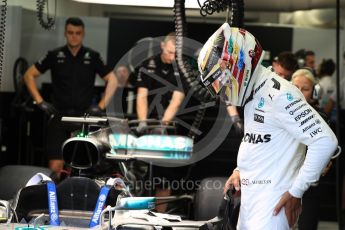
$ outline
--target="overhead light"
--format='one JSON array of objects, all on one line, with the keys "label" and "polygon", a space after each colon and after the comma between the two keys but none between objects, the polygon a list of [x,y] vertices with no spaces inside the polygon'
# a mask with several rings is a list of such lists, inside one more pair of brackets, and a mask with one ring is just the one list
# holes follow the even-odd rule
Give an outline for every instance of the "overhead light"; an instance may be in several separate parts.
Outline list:
[{"label": "overhead light", "polygon": [[[172,8],[174,4],[174,0],[74,0],[74,1],[86,3],[101,4],[121,5],[130,6],[154,7],[163,7]],[[199,5],[197,0],[186,0],[185,3],[185,7],[188,8],[192,8],[199,9]],[[202,5],[204,1],[200,1]]]}]

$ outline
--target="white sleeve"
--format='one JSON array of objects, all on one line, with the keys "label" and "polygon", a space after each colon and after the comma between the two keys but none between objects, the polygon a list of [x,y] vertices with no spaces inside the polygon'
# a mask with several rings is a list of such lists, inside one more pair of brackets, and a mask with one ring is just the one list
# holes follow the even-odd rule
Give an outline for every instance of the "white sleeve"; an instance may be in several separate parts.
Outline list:
[{"label": "white sleeve", "polygon": [[306,102],[303,96],[297,89],[291,88],[291,92],[279,95],[274,102],[275,117],[287,132],[300,142],[308,146],[305,161],[300,169],[297,177],[289,190],[290,194],[295,197],[301,198],[304,192],[309,188],[310,184],[318,180],[324,168],[328,163],[338,144],[337,139],[332,130],[315,109]]}]

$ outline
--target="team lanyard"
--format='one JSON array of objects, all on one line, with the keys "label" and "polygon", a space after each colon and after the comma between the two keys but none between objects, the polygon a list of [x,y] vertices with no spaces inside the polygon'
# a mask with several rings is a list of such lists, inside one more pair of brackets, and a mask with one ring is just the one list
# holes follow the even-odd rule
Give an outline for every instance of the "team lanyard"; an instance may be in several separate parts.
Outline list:
[{"label": "team lanyard", "polygon": [[49,181],[45,184],[47,184],[48,200],[49,213],[50,219],[50,225],[57,226],[59,226],[60,225],[59,216],[58,206],[57,199],[56,187],[54,183],[55,182]]},{"label": "team lanyard", "polygon": [[111,186],[107,185],[102,186],[102,187],[97,200],[96,206],[93,213],[91,220],[89,224],[90,229],[91,228],[95,226],[99,225],[99,218],[104,206],[106,200],[111,187]]},{"label": "team lanyard", "polygon": [[100,217],[100,216],[105,205],[106,200],[109,192],[112,186],[114,186],[117,184],[124,188],[126,187],[126,186],[122,179],[118,178],[109,178],[106,184],[103,186],[102,187],[98,197],[97,201],[92,217],[90,221],[89,226],[91,228],[95,226],[99,225]]},{"label": "team lanyard", "polygon": [[60,224],[58,210],[56,187],[54,183],[51,179],[51,178],[42,173],[37,173],[28,181],[25,187],[39,184],[46,183],[47,187],[48,205],[50,220],[50,225],[57,226],[61,225]]}]

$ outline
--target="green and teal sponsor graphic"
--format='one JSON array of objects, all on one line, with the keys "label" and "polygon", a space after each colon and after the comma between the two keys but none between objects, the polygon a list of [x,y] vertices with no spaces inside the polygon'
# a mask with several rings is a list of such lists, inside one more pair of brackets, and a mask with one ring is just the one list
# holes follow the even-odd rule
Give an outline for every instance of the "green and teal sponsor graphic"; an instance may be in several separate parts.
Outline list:
[{"label": "green and teal sponsor graphic", "polygon": [[120,149],[134,150],[136,149],[136,145],[137,139],[134,135],[128,134],[110,134],[109,137],[109,142],[113,150]]}]

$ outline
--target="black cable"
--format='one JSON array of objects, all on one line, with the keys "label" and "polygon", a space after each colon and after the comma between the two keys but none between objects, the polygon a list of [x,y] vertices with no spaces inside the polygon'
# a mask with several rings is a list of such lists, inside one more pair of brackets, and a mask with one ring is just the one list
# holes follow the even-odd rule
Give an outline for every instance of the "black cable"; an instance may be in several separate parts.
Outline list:
[{"label": "black cable", "polygon": [[[341,140],[340,127],[340,91],[340,48],[341,50],[340,43],[340,1],[336,0],[336,92],[337,90],[336,99],[336,134],[338,138],[338,140]],[[342,191],[341,193],[342,185],[342,171],[340,170],[341,166],[341,157],[336,158],[336,211],[339,229],[342,229],[344,225],[344,222],[342,214]]]},{"label": "black cable", "polygon": [[29,93],[25,84],[24,83],[23,77],[25,73],[29,66],[27,60],[21,57],[20,57],[15,61],[13,71],[13,82],[15,90],[15,94],[11,104],[12,107],[11,114],[17,114],[19,108],[20,111],[33,112],[32,103],[32,98]]},{"label": "black cable", "polygon": [[198,2],[200,9],[200,14],[203,16],[211,15],[215,12],[219,13],[220,11],[224,11],[230,6],[231,2],[231,0],[206,0],[203,4],[203,5],[200,4],[200,0],[198,0]]},{"label": "black cable", "polygon": [[3,64],[4,55],[5,41],[6,23],[7,5],[7,0],[2,0],[2,3],[0,13],[0,34],[0,90],[1,88],[1,79],[3,75],[3,69],[4,63]]},{"label": "black cable", "polygon": [[[40,24],[44,29],[49,30],[55,29],[55,21],[56,15],[57,1],[55,0],[55,10],[54,15],[52,18],[49,14],[48,0],[37,0],[37,17]],[[45,5],[47,5],[47,11],[46,18],[47,16],[47,21],[43,20],[45,19],[43,18]]]},{"label": "black cable", "polygon": [[200,4],[200,0],[198,0],[198,2],[200,9],[200,14],[205,17],[208,15],[211,15],[216,12],[218,13],[222,11],[224,11],[229,8],[231,11],[230,25],[233,26],[241,27],[241,29],[243,25],[244,9],[244,1],[242,0],[206,0],[203,4],[203,5]]},{"label": "black cable", "polygon": [[23,77],[25,73],[29,66],[27,61],[25,58],[21,57],[17,58],[14,64],[13,71],[13,82],[16,93],[19,90],[20,86],[24,84],[23,79]]},{"label": "black cable", "polygon": [[183,40],[186,35],[186,25],[185,4],[185,0],[175,0],[174,7],[175,24],[176,38],[176,59],[178,67],[182,74],[188,86],[189,90],[192,90],[195,97],[200,100],[202,104],[200,109],[198,111],[196,117],[198,119],[194,119],[192,126],[188,135],[191,137],[194,136],[194,130],[198,130],[200,126],[202,120],[205,113],[206,108],[204,105],[206,102],[211,100],[212,98],[209,92],[199,84],[198,75],[192,74],[194,73],[190,64],[185,59],[183,56]]},{"label": "black cable", "polygon": [[229,10],[231,10],[230,26],[234,26],[236,27],[243,28],[244,20],[244,1],[242,0],[232,0],[230,5],[229,6]]},{"label": "black cable", "polygon": [[[176,40],[176,58],[177,64],[179,68],[189,87],[189,90],[193,90],[194,96],[200,100],[201,104],[201,109],[199,109],[194,120],[190,130],[188,136],[194,137],[195,132],[200,126],[205,113],[206,108],[205,103],[211,100],[211,96],[208,91],[199,84],[199,76],[193,74],[192,68],[188,62],[184,60],[183,53],[183,37],[187,35],[186,28],[185,0],[175,0],[174,9],[175,22]],[[198,3],[201,8],[200,13],[204,16],[213,14],[215,12],[225,11],[227,9],[231,10],[231,14],[230,23],[231,26],[242,27],[244,19],[244,4],[243,0],[206,0],[202,7],[199,0]]]}]

